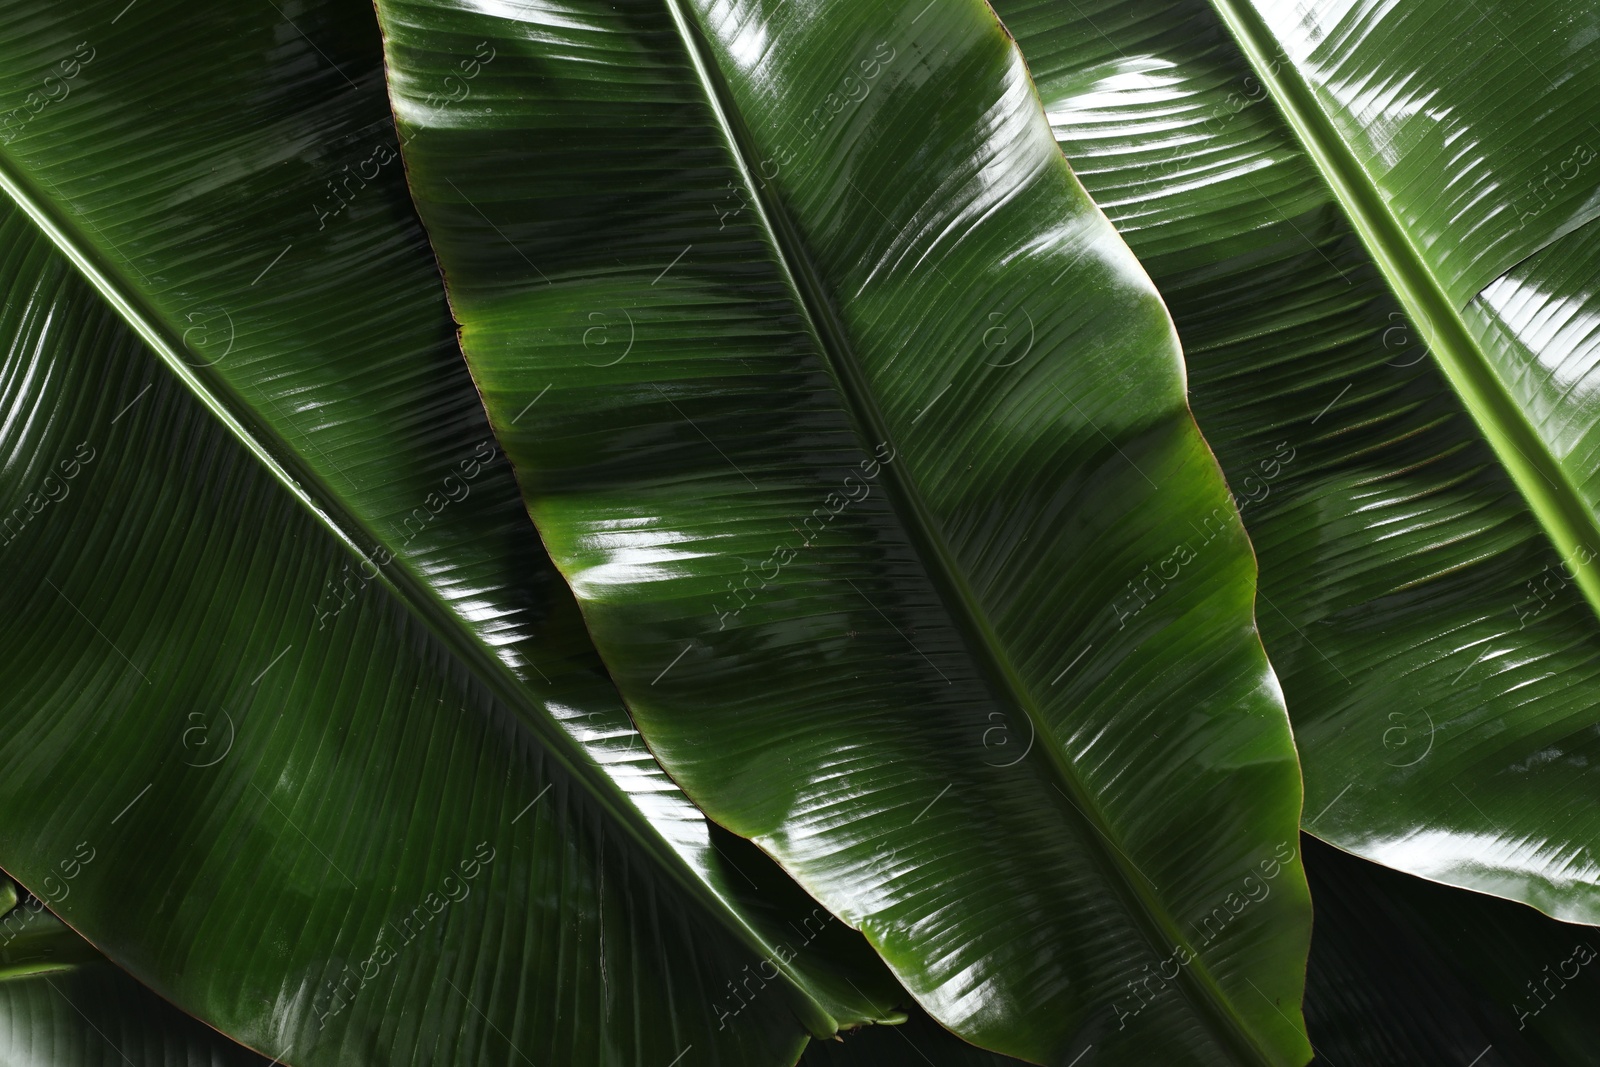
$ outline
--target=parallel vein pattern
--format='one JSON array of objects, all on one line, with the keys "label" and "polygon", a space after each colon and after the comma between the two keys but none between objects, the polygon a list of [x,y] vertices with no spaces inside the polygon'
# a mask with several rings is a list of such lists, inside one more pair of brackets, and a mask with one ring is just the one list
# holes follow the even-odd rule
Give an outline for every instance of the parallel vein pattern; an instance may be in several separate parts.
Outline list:
[{"label": "parallel vein pattern", "polygon": [[[1596,740],[1593,686],[1600,675],[1600,628],[1552,543],[1428,351],[1431,329],[1410,319],[1273,100],[1269,82],[1246,59],[1213,8],[1197,0],[1001,1],[997,7],[1024,49],[1064,152],[1154,275],[1183,339],[1197,416],[1225,466],[1261,561],[1262,634],[1283,683],[1306,771],[1306,829],[1345,848],[1409,872],[1525,901],[1562,918],[1600,922],[1600,808],[1593,804]],[[1543,362],[1579,376],[1595,342],[1582,316],[1594,275],[1561,249],[1590,239],[1592,226],[1563,238],[1495,283],[1481,297],[1527,323]],[[1539,383],[1536,365],[1521,371],[1528,419],[1576,461],[1586,455],[1580,389]],[[1559,312],[1536,310],[1534,271],[1570,281]]]},{"label": "parallel vein pattern", "polygon": [[716,997],[760,957],[650,855],[385,586],[325,624],[305,609],[349,557],[151,355],[18,212],[0,215],[0,416],[4,511],[49,501],[1,552],[18,572],[42,579],[0,589],[6,730],[0,749],[0,854],[8,870],[151,986],[253,1048],[301,1064],[557,1062],[629,1065],[696,1047],[696,1063],[792,1063],[810,1029],[831,1024],[807,996],[778,982],[731,1020],[717,1018]]},{"label": "parallel vein pattern", "polygon": [[[585,636],[568,589],[543,555],[459,356],[432,255],[410,206],[386,101],[373,11],[364,3],[327,4],[312,11],[270,5],[192,10],[161,2],[46,5],[18,1],[0,5],[0,99],[22,110],[0,113],[0,182],[144,337],[212,410],[324,527],[354,550],[317,585],[279,607],[320,632],[371,610],[369,601],[400,591],[416,624],[436,631],[460,662],[516,714],[521,746],[534,742],[572,769],[641,862],[681,882],[730,934],[803,989],[813,1030],[893,1018],[900,993],[859,937],[836,923],[792,949],[816,905],[750,845],[711,827],[660,770],[643,746]],[[14,501],[0,517],[0,543],[44,537],[43,490],[27,476],[61,457],[32,455],[20,441],[6,476]],[[282,644],[267,651],[259,670],[294,661]],[[593,945],[587,980],[603,986],[606,966]],[[174,705],[211,723],[217,707]],[[78,916],[97,941],[106,935],[97,916]],[[188,972],[186,992],[200,995],[206,976]],[[19,397],[41,385],[35,375],[18,381]],[[26,857],[0,854],[0,861],[27,868]],[[728,988],[707,998],[737,1006]],[[261,1025],[274,1002],[255,1004]],[[150,961],[140,948],[121,962]]]},{"label": "parallel vein pattern", "polygon": [[[534,517],[645,737],[668,771],[715,820],[758,842],[837,915],[861,929],[930,1013],[979,1045],[1038,1062],[1067,1062],[1080,1053],[1184,1063],[1301,1063],[1309,1054],[1295,1018],[1305,951],[1305,893],[1294,851],[1297,772],[1276,689],[1252,630],[1252,562],[1214,464],[1190,420],[1171,328],[1141,272],[1061,162],[1020,61],[985,5],[959,0],[917,6],[882,3],[575,2],[556,9],[386,0],[379,5],[412,188],[444,268],[467,357]],[[464,102],[445,109],[428,95],[482,41],[493,51]],[[1270,873],[1270,890],[1244,908],[1241,887]]]}]

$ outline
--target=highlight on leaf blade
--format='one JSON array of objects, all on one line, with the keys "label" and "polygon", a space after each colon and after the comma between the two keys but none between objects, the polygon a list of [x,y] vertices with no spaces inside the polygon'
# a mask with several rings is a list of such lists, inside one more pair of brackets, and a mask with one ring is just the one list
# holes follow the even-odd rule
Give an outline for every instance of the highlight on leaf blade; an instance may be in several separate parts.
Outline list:
[{"label": "highlight on leaf blade", "polygon": [[[1277,690],[1252,628],[1253,563],[1215,466],[1186,409],[1179,351],[1146,277],[1062,164],[1017,54],[982,3],[826,4],[800,11],[753,3],[573,3],[562,14],[400,0],[379,4],[412,190],[443,267],[464,350],[533,516],[644,736],[667,770],[714,819],[760,844],[828,908],[861,929],[929,1013],[975,1043],[1042,1063],[1069,1060],[1093,1042],[1134,1058],[1177,1050],[1191,1062],[1302,1062],[1310,1055],[1296,1018],[1305,946],[1305,893],[1295,851],[1298,773]],[[430,103],[425,91],[483,40],[494,53],[460,103]],[[1160,969],[1159,996],[1139,998],[1131,984]],[[1239,906],[1270,868],[1270,892]],[[1040,941],[1077,946],[1045,961]]]}]

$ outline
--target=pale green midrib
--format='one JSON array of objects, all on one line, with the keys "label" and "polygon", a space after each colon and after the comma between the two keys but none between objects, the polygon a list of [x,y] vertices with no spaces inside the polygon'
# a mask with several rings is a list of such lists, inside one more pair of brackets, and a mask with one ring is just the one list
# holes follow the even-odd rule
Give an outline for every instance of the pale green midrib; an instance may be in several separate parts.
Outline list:
[{"label": "pale green midrib", "polygon": [[[664,0],[735,164],[754,202],[755,210],[779,259],[778,264],[819,351],[823,353],[855,415],[883,440],[889,440],[885,420],[848,354],[849,346],[804,255],[796,251],[801,240],[788,229],[781,205],[768,205],[770,195],[749,169],[748,149],[731,116],[737,111],[735,101],[727,100],[712,58],[702,53],[697,24],[692,24],[677,0]],[[1109,881],[1137,904],[1129,908],[1159,956],[1168,950],[1152,933],[1191,950],[1192,964],[1179,969],[1186,980],[1178,985],[1200,1004],[1197,1014],[1218,1030],[1222,1045],[1271,1067],[1278,1063],[1231,1007],[1232,1003],[1164,906],[1144,885],[1141,877],[1124,859],[1107,822],[1072,769],[1052,744],[1043,745],[1055,774],[1071,791],[1068,806],[1088,828],[1087,839],[1096,843],[1097,863]],[[884,468],[904,508],[912,513],[906,529],[937,562],[928,569],[936,584],[942,579],[962,610],[950,614],[976,634],[974,643],[988,661],[987,667],[1030,720],[1037,735],[1052,736],[1025,682],[1020,678],[910,478],[899,464]],[[996,16],[996,28],[1006,34],[1009,48],[1017,48]],[[1037,104],[1037,91],[1030,81],[1030,89]]]},{"label": "pale green midrib", "polygon": [[[1573,566],[1579,588],[1595,613],[1600,616],[1600,522],[1486,357],[1459,310],[1427,266],[1411,238],[1292,62],[1285,62],[1283,75],[1267,59],[1274,37],[1247,0],[1209,0],[1257,74],[1270,89],[1279,110],[1337,198],[1372,259],[1413,322],[1432,327],[1424,341],[1560,555]],[[1576,562],[1580,549],[1590,554],[1588,563]]]},{"label": "pale green midrib", "polygon": [[[519,713],[512,717],[541,741],[542,747],[658,865],[669,877],[694,898],[709,902],[708,910],[740,940],[764,957],[775,958],[773,946],[747,924],[734,906],[697,874],[610,778],[567,733],[555,726],[506,664],[483,649],[454,612],[440,606],[428,587],[399,555],[392,556],[399,573],[374,565],[384,586],[440,640],[495,697]],[[0,153],[0,188],[222,425],[314,519],[360,560],[371,560],[361,542],[386,547],[386,542],[341,503],[324,508],[304,488],[310,486],[331,501],[341,501],[337,493],[280,438],[281,458],[259,438],[273,439],[268,426],[255,431],[229,406],[230,388],[203,382],[163,332],[161,316],[146,308],[136,292],[124,291],[111,268],[101,265],[89,241],[81,246],[12,170],[11,159]],[[802,1025],[836,1031],[839,1025],[805,981],[783,969],[795,993],[814,1013],[802,1018]],[[235,401],[248,412],[250,405]]]}]

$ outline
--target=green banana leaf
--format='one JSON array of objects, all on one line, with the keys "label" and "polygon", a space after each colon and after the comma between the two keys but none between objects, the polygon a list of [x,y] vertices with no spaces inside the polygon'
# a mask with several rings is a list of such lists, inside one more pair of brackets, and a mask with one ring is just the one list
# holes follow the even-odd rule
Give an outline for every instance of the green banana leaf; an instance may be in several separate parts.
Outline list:
[{"label": "green banana leaf", "polygon": [[[1588,928],[1560,923],[1524,906],[1406,875],[1361,859],[1302,834],[1303,860],[1316,905],[1316,926],[1309,961],[1304,1012],[1318,1067],[1436,1067],[1441,1064],[1481,1067],[1541,1067],[1600,1064],[1600,1023],[1591,1007],[1600,986],[1600,939]],[[1014,1062],[967,1046],[918,1012],[903,1027],[869,1027],[809,1046],[800,1067],[991,1067]]]},{"label": "green banana leaf", "polygon": [[413,193],[444,269],[464,351],[535,520],[651,750],[709,817],[765,848],[814,896],[869,939],[929,1014],[978,1046],[1034,1062],[1167,1063],[1303,1063],[1309,1056],[1299,1018],[1307,901],[1296,855],[1297,769],[1277,690],[1252,627],[1253,562],[1216,468],[1187,411],[1176,341],[1146,278],[1063,164],[1016,51],[978,0],[792,3],[575,0],[555,7],[379,0],[391,88]]},{"label": "green banana leaf", "polygon": [[1017,1067],[1023,1062],[979,1049],[959,1039],[920,1011],[914,1011],[906,1024],[893,1027],[869,1027],[839,1035],[834,1041],[813,1041],[800,1062],[800,1067]]},{"label": "green banana leaf", "polygon": [[[457,352],[438,277],[400,176],[372,8],[356,2],[287,15],[282,9],[0,3],[0,100],[23,105],[0,129],[0,185],[19,207],[3,210],[5,405],[0,552],[20,582],[6,583],[7,798],[17,815],[0,835],[0,862],[45,899],[80,842],[141,871],[138,887],[94,873],[59,908],[111,957],[197,1016],[289,1062],[405,1062],[446,1040],[450,1062],[471,1063],[538,1041],[599,1063],[675,1054],[693,1042],[709,1062],[789,1062],[808,1031],[896,1018],[901,992],[858,936],[827,916],[753,847],[705,822],[644,750],[533,533]],[[479,886],[449,936],[370,976],[381,930],[410,916],[483,847],[505,847],[507,804],[526,866]],[[545,997],[549,1019],[519,1005],[522,995]],[[240,863],[241,818],[254,856]],[[495,831],[445,843],[435,833]],[[211,809],[195,822],[195,789]]]},{"label": "green banana leaf", "polygon": [[1600,246],[1598,165],[1540,196],[1541,211],[1520,227],[1513,210],[1528,180],[1571,155],[1573,141],[1600,144],[1584,118],[1600,88],[1596,49],[1579,45],[1600,31],[1600,13],[1569,3],[1261,4],[1166,0],[997,0],[998,9],[1026,53],[1063,151],[1155,278],[1184,342],[1194,408],[1230,479],[1261,562],[1261,632],[1286,694],[1306,775],[1305,828],[1347,850],[1410,873],[1523,901],[1560,918],[1600,923],[1600,808],[1595,787],[1600,628],[1584,594],[1594,524],[1593,402],[1583,383],[1597,353],[1592,311]]},{"label": "green banana leaf", "polygon": [[0,220],[7,304],[0,330],[8,454],[24,460],[3,501],[9,509],[29,484],[52,499],[7,551],[11,563],[42,581],[8,584],[3,593],[9,728],[0,751],[0,794],[9,813],[0,840],[8,870],[143,982],[243,1043],[295,1064],[418,1063],[440,1053],[466,1065],[525,1057],[623,1064],[685,1051],[721,1064],[791,1063],[810,1031],[828,1033],[831,1017],[795,984],[768,970],[747,1007],[718,1014],[718,1001],[769,958],[713,909],[667,851],[629,833],[624,814],[531,736],[518,718],[394,590],[373,586],[361,607],[320,628],[312,606],[349,557],[344,547],[162,366],[14,210]]},{"label": "green banana leaf", "polygon": [[105,961],[78,966],[63,972],[0,980],[0,1061],[11,1067],[273,1067],[267,1058],[233,1043],[166,1003]]},{"label": "green banana leaf", "polygon": [[11,1067],[93,1067],[126,1064],[135,1067],[268,1067],[268,1060],[230,1041],[165,1002],[115,967],[45,907],[38,898],[24,895],[20,903],[16,885],[0,876],[0,1061]]}]

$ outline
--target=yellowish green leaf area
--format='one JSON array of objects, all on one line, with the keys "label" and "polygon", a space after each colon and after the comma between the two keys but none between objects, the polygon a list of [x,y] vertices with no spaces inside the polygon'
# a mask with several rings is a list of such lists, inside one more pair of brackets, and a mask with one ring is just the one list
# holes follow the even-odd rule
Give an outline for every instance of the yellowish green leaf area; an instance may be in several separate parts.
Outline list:
[{"label": "yellowish green leaf area", "polygon": [[1581,4],[1538,2],[1280,4],[1192,0],[1000,0],[996,5],[1025,52],[1063,151],[1153,275],[1183,340],[1195,410],[1229,477],[1261,561],[1260,624],[1284,688],[1306,773],[1305,827],[1343,848],[1415,874],[1523,901],[1564,919],[1600,923],[1600,806],[1595,782],[1600,633],[1593,610],[1599,413],[1591,383],[1600,353],[1600,158],[1592,104],[1600,92],[1600,14]]},{"label": "yellowish green leaf area", "polygon": [[863,939],[819,907],[750,844],[706,822],[646,752],[586,635],[569,591],[543,553],[458,352],[435,261],[409,201],[385,90],[375,13],[367,3],[189,7],[164,0],[66,5],[4,0],[0,23],[0,565],[23,580],[0,583],[0,686],[8,695],[0,754],[0,864],[141,983],[244,1044],[286,1064],[667,1063],[693,1045],[695,1062],[780,1067],[841,1026],[901,1019],[902,993]]},{"label": "yellowish green leaf area", "polygon": [[1278,689],[1253,627],[1254,562],[1220,473],[1186,407],[1182,365],[1170,322],[1145,274],[1063,163],[1017,49],[983,2],[580,0],[554,7],[380,0],[391,92],[414,196],[442,266],[466,357],[537,526],[642,734],[667,771],[712,819],[762,847],[834,914],[863,933],[931,1016],[977,1045],[1038,1063],[1303,1064],[1311,1054],[1298,1017],[1310,914],[1297,849],[1299,773]]}]

